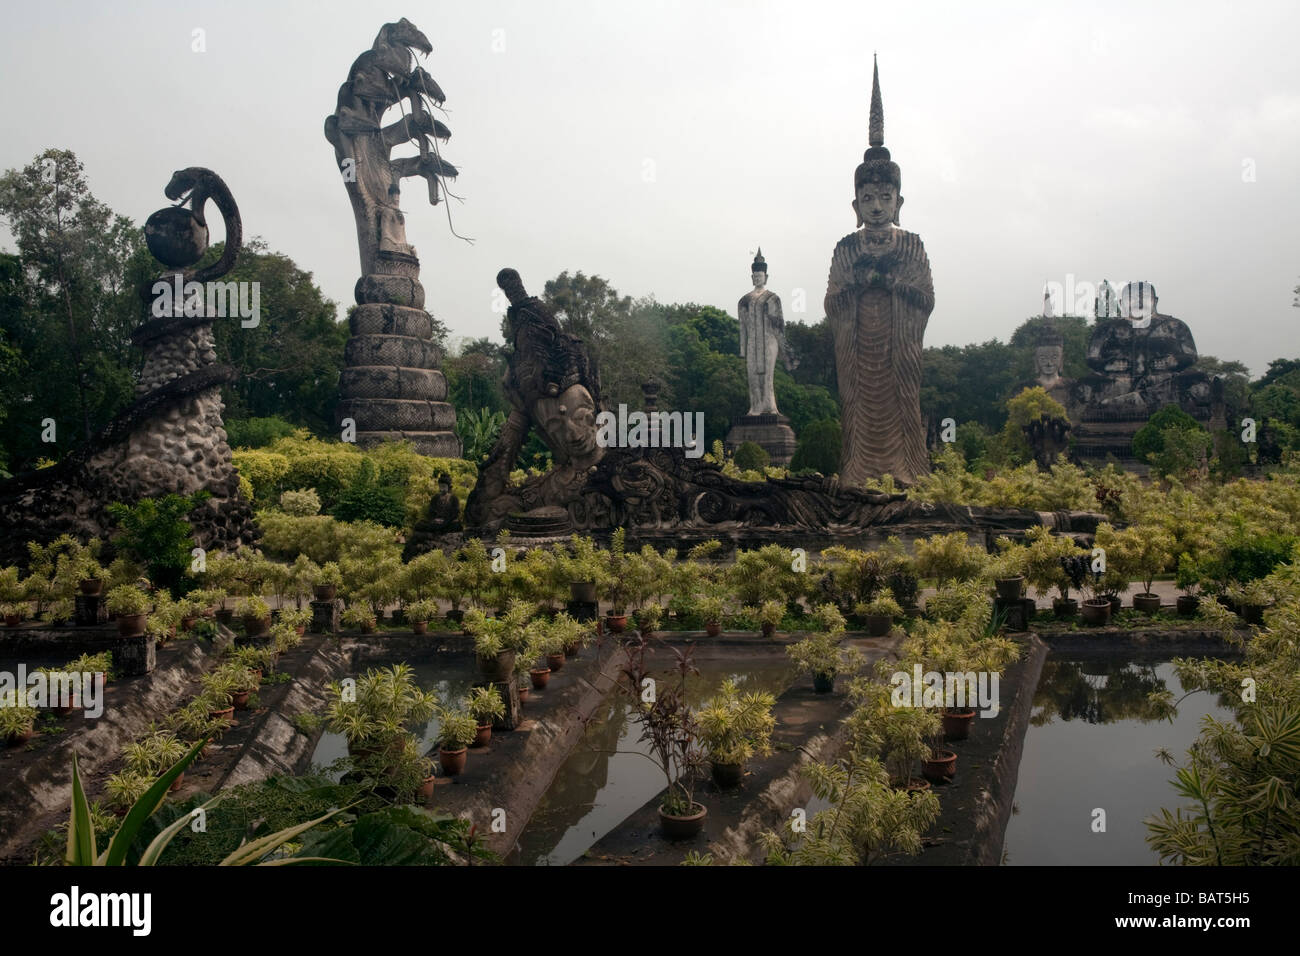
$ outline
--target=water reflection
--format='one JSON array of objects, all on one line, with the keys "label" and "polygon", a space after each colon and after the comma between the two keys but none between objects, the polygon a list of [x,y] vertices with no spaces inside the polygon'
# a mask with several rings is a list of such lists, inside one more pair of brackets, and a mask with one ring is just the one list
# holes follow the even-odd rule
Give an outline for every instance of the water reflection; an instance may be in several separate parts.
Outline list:
[{"label": "water reflection", "polygon": [[1181,701],[1172,722],[1158,718],[1145,695],[1168,687],[1177,699],[1186,693],[1170,663],[1110,663],[1098,660],[1076,661],[1048,659],[1034,698],[1035,712],[1025,737],[1014,799],[1015,811],[1008,824],[1004,842],[1004,864],[1021,865],[1156,865],[1158,859],[1145,842],[1147,831],[1142,821],[1162,807],[1175,808],[1184,802],[1169,784],[1175,772],[1154,755],[1162,747],[1180,759],[1198,735],[1204,714],[1224,721],[1232,716],[1215,695],[1195,692]]},{"label": "water reflection", "polygon": [[[640,726],[631,719],[632,705],[625,695],[616,693],[607,698],[589,724],[583,739],[560,768],[554,780],[523,833],[509,862],[527,865],[566,865],[579,857],[666,786],[666,778],[656,762],[649,758],[650,745],[639,741]],[[779,696],[789,684],[794,674],[784,661],[753,665],[740,674],[719,663],[700,661],[701,673],[687,678],[686,697],[691,706],[701,705],[729,677],[743,690],[765,690]],[[661,681],[676,680],[678,675],[665,673],[656,678]]]},{"label": "water reflection", "polygon": [[1080,720],[1090,724],[1105,724],[1125,720],[1150,721],[1162,719],[1161,709],[1148,698],[1151,693],[1167,690],[1167,684],[1156,663],[1129,663],[1106,660],[1069,661],[1048,659],[1033,698],[1034,710],[1030,722],[1035,726],[1044,726],[1059,718],[1064,721]]}]

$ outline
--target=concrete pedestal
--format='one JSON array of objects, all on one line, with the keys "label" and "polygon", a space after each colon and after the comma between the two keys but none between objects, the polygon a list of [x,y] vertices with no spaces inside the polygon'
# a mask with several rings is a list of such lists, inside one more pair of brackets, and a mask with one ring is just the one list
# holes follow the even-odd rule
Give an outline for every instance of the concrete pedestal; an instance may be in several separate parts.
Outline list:
[{"label": "concrete pedestal", "polygon": [[151,672],[156,664],[156,639],[148,634],[134,637],[119,638],[111,649],[114,671],[122,676],[142,676]]},{"label": "concrete pedestal", "polygon": [[334,634],[339,632],[339,615],[337,601],[323,601],[311,600],[312,617],[309,629],[310,633],[317,634]]},{"label": "concrete pedestal", "polygon": [[74,622],[76,626],[82,627],[96,626],[107,622],[107,616],[102,595],[86,595],[78,593],[74,598],[75,609],[74,614]]},{"label": "concrete pedestal", "polygon": [[766,450],[772,466],[784,466],[789,464],[797,445],[796,437],[789,424],[789,419],[779,414],[743,416],[733,424],[726,437],[724,444],[727,453],[733,453],[745,441],[753,442]]}]

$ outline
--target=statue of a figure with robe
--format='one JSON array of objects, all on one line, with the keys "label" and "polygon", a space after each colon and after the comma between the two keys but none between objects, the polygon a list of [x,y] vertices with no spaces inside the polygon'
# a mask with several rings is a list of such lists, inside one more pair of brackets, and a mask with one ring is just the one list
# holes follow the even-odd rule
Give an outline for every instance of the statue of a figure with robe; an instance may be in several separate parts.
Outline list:
[{"label": "statue of a figure with robe", "polygon": [[784,333],[784,325],[781,302],[777,294],[765,288],[767,280],[767,265],[760,248],[750,268],[754,289],[739,300],[738,309],[740,353],[746,359],[750,416],[779,414],[774,393],[774,374],[776,359],[781,355],[790,367]]},{"label": "statue of a figure with robe", "polygon": [[833,336],[842,413],[841,483],[852,486],[888,473],[901,485],[908,485],[930,469],[919,400],[924,332],[935,302],[931,270],[920,236],[897,228],[902,173],[883,144],[883,113],[877,71],[873,71],[869,148],[854,175],[854,203],[859,229],[841,240],[834,251],[824,305]]}]

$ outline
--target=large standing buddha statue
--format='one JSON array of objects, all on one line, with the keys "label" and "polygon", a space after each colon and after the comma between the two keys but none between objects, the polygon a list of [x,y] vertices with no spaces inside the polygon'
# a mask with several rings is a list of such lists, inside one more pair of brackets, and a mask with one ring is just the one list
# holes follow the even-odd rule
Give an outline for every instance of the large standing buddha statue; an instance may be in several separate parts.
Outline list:
[{"label": "large standing buddha statue", "polygon": [[935,300],[929,263],[920,237],[899,228],[901,171],[883,144],[883,112],[877,69],[873,69],[868,150],[855,172],[853,205],[859,229],[838,242],[833,255],[824,306],[833,335],[842,412],[843,439],[840,468],[840,482],[852,486],[888,473],[903,486],[930,470],[919,400],[922,371],[922,340]]}]

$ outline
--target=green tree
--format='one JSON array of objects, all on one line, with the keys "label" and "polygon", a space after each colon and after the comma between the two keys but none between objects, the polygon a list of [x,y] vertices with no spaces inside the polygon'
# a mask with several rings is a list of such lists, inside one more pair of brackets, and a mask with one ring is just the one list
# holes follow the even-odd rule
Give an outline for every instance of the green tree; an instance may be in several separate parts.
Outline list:
[{"label": "green tree", "polygon": [[[47,149],[21,170],[8,170],[0,179],[0,211],[18,246],[17,264],[10,258],[0,273],[0,322],[7,344],[21,355],[15,374],[22,380],[7,389],[9,419],[5,432],[5,454],[17,466],[30,467],[38,457],[58,457],[105,425],[133,396],[133,370],[140,359],[129,338],[141,315],[140,287],[149,276],[151,265],[141,230],[94,198],[86,181],[83,167],[71,150]],[[40,442],[43,419],[55,420],[57,443]]]},{"label": "green tree", "polygon": [[825,420],[811,424],[799,437],[798,444],[790,465],[791,472],[810,470],[827,475],[838,474],[842,442],[842,435],[840,423],[834,420]]},{"label": "green tree", "polygon": [[1204,430],[1197,421],[1172,403],[1166,405],[1150,416],[1146,424],[1135,433],[1131,443],[1134,456],[1141,461],[1151,463],[1153,457],[1163,452],[1167,430],[1183,429],[1188,430]]},{"label": "green tree", "polygon": [[[337,305],[325,298],[309,272],[302,270],[287,255],[269,250],[265,242],[256,238],[246,243],[234,268],[221,281],[258,282],[260,290],[260,323],[248,329],[237,319],[216,319],[214,329],[218,360],[239,369],[239,379],[222,390],[228,417],[239,419],[278,416],[322,436],[335,433],[334,410],[338,400],[338,386],[349,326],[337,320]],[[204,261],[218,259],[224,244],[218,243],[209,251]]]}]

